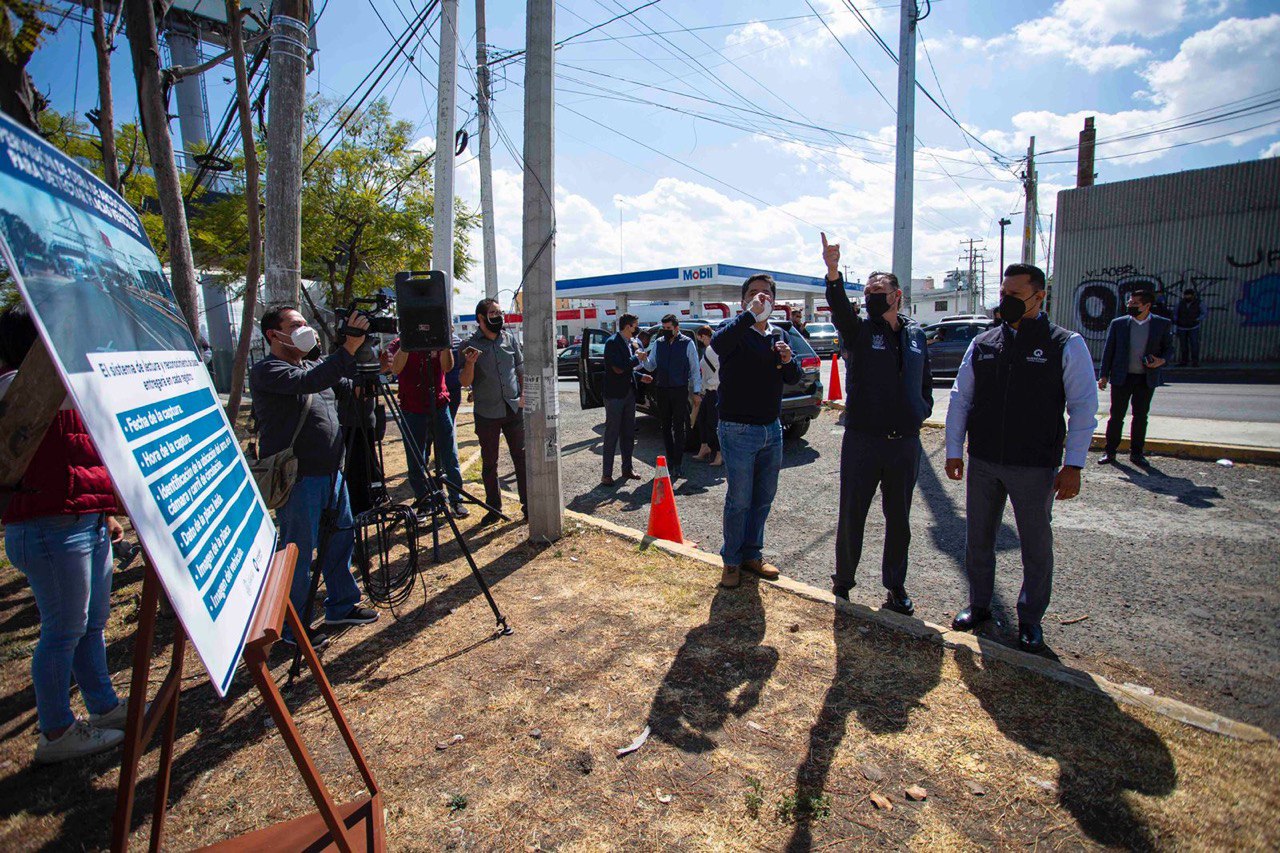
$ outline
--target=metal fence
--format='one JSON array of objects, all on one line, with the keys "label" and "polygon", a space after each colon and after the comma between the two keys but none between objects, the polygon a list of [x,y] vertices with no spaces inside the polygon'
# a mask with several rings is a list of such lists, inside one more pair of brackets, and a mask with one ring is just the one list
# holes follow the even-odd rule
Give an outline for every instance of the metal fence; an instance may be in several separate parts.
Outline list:
[{"label": "metal fence", "polygon": [[1081,333],[1099,359],[1108,323],[1122,312],[1130,292],[1142,288],[1154,290],[1158,301],[1172,309],[1187,288],[1197,291],[1205,311],[1201,329],[1201,361],[1273,367],[1280,362],[1280,157],[1063,191],[1057,196],[1058,256],[1050,298],[1053,322]]}]

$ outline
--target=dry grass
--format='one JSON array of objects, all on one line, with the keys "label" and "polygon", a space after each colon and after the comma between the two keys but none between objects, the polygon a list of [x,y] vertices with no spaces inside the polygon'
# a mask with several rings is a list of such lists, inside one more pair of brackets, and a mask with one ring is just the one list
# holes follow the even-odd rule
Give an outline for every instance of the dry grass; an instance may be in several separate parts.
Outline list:
[{"label": "dry grass", "polygon": [[[554,547],[529,546],[518,526],[473,531],[477,557],[516,633],[494,640],[492,615],[452,544],[442,566],[426,565],[410,612],[341,635],[324,654],[328,672],[384,791],[392,850],[851,849],[870,845],[927,849],[1130,847],[1276,849],[1280,844],[1280,747],[1232,742],[1014,669],[855,621],[831,608],[749,580],[736,591],[717,590],[712,569],[588,530],[574,530]],[[227,703],[217,702],[201,675],[192,674],[183,695],[167,849],[188,849],[311,810],[283,745],[241,678]],[[37,629],[34,606],[20,574],[0,569],[0,617],[5,630],[0,658],[0,849],[102,849],[107,841],[118,757],[104,756],[83,766],[38,769],[29,765],[36,730],[26,655]],[[306,680],[288,696],[321,769],[342,800],[359,793],[358,780],[311,684]],[[108,641],[118,685],[125,684],[140,574],[119,575]],[[652,736],[634,755],[614,757],[648,725]],[[916,783],[929,791],[925,802],[908,802],[903,791]],[[872,805],[873,791],[892,801],[891,812]],[[150,803],[150,783],[143,783],[137,801]],[[144,844],[147,829],[139,822],[133,843]]]}]

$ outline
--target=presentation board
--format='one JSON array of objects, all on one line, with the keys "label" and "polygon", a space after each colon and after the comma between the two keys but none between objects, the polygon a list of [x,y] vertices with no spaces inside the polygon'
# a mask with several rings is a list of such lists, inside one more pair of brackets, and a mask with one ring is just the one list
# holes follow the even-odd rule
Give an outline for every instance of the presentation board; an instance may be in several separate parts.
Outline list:
[{"label": "presentation board", "polygon": [[225,695],[242,652],[246,633],[276,545],[276,532],[198,350],[140,220],[132,208],[97,177],[46,142],[0,114],[0,252],[32,314],[74,404],[83,419],[168,598],[221,696]]}]

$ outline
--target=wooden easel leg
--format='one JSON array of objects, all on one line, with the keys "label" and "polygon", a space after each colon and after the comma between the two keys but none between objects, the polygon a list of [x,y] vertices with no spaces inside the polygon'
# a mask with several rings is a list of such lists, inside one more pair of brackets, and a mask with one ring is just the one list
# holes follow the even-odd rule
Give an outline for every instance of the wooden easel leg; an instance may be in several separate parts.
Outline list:
[{"label": "wooden easel leg", "polygon": [[145,748],[144,731],[147,688],[149,680],[151,652],[154,644],[159,591],[159,581],[148,564],[145,571],[137,631],[134,638],[133,665],[123,751],[112,830],[111,849],[120,853],[127,850],[135,786],[137,781],[139,760]]},{"label": "wooden easel leg", "polygon": [[[337,849],[343,853],[352,853],[353,845],[335,803],[322,780],[320,774],[304,744],[281,694],[267,666],[263,648],[250,646],[245,649],[245,662],[279,731],[287,746]],[[294,615],[295,638],[302,647],[304,655],[315,656],[311,647],[305,631],[300,631],[291,606],[289,612]]]},{"label": "wooden easel leg", "polygon": [[184,663],[186,639],[185,631],[179,626],[175,632],[170,670],[165,682],[173,681],[174,685],[165,720],[165,731],[157,771],[151,835],[149,849],[154,853],[161,850],[165,817],[167,810],[170,785],[174,743],[176,734],[180,688]]}]

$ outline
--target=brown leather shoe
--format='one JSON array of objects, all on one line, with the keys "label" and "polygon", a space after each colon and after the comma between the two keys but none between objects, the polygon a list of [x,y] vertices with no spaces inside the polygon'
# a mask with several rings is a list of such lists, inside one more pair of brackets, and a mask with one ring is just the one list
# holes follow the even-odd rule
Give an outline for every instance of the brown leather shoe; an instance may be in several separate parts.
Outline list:
[{"label": "brown leather shoe", "polygon": [[719,585],[724,588],[730,589],[738,587],[741,582],[741,574],[738,566],[726,565],[723,570],[722,577]]},{"label": "brown leather shoe", "polygon": [[769,580],[776,580],[780,575],[778,568],[772,564],[766,563],[759,559],[749,559],[742,562],[742,569],[757,575],[762,578]]}]

